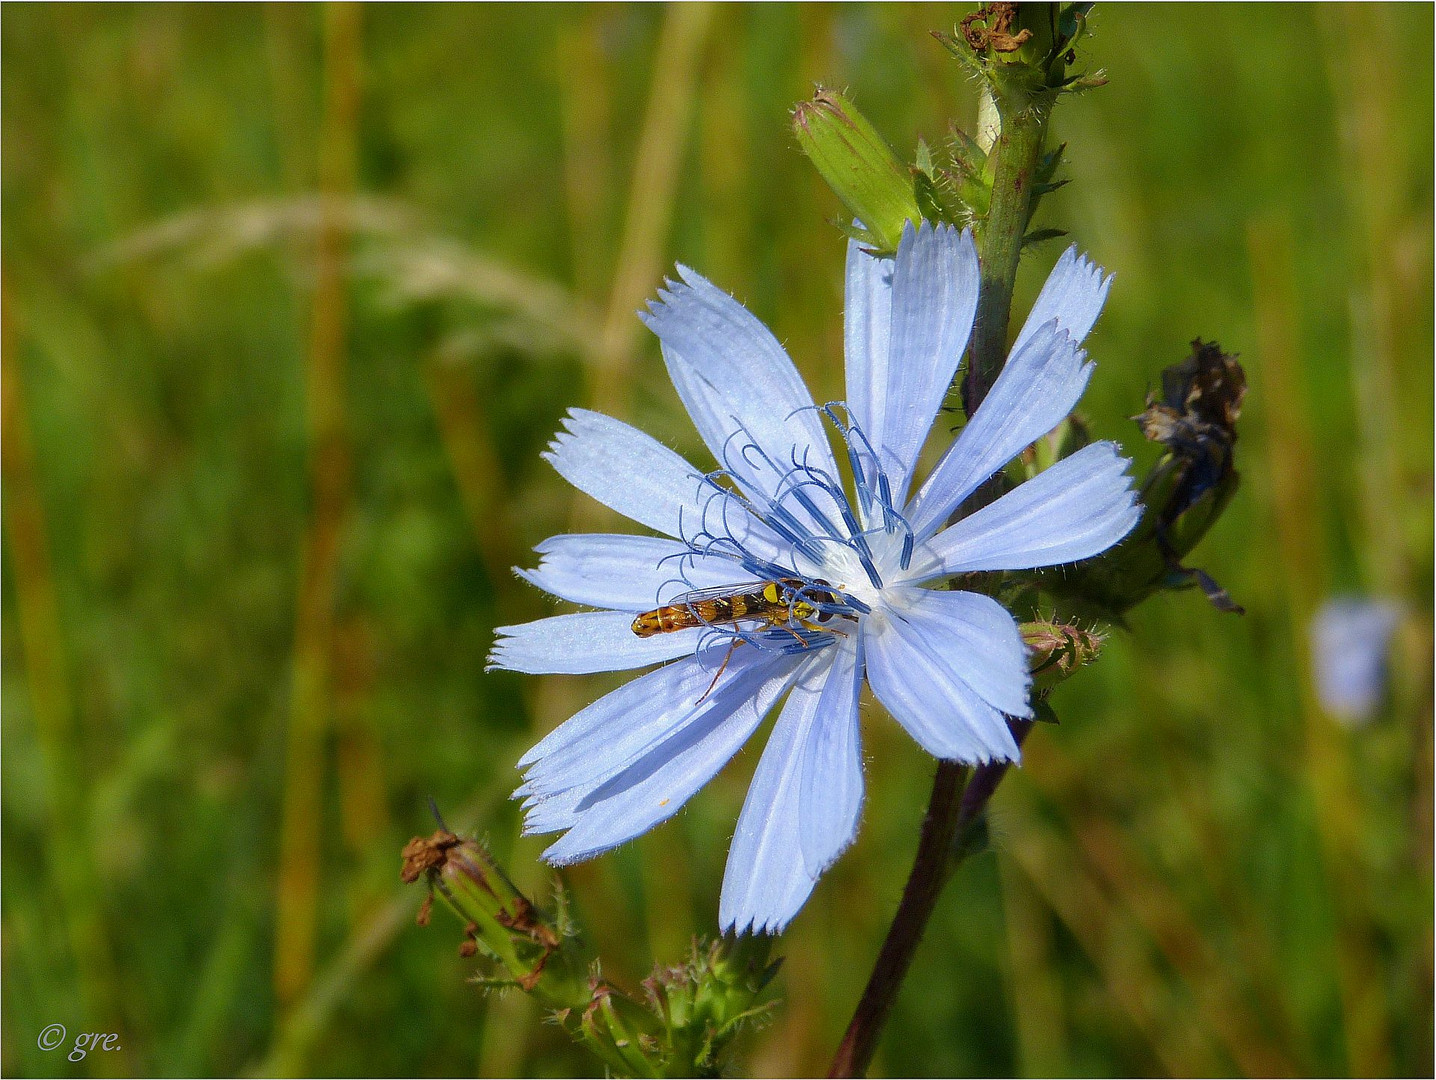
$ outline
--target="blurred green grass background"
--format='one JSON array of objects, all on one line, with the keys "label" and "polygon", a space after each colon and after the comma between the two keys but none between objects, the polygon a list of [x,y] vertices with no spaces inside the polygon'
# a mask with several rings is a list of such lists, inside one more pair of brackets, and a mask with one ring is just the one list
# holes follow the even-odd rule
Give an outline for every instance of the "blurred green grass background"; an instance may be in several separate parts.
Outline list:
[{"label": "blurred green grass background", "polygon": [[[679,259],[743,298],[787,345],[820,401],[842,394],[840,210],[790,139],[786,111],[819,81],[846,88],[903,155],[975,116],[974,88],[927,35],[969,10],[945,6],[8,6],[0,36],[3,173],[3,1056],[4,1074],[573,1075],[593,1068],[519,996],[481,997],[451,920],[413,927],[419,895],[396,882],[400,844],[431,827],[425,798],[488,838],[522,884],[544,897],[553,887],[507,798],[521,751],[614,679],[530,679],[482,671],[493,627],[553,610],[507,570],[550,533],[613,525],[537,457],[567,406],[585,404],[619,414],[703,460],[650,339],[631,314]],[[1241,354],[1252,386],[1237,453],[1243,492],[1195,556],[1248,610],[1222,616],[1194,592],[1156,597],[1054,701],[1063,724],[1039,730],[993,808],[994,853],[970,862],[946,891],[874,1068],[884,1075],[1431,1074],[1432,1066],[1432,18],[1430,6],[1109,5],[1097,8],[1086,55],[1111,85],[1060,105],[1054,123],[1075,180],[1041,210],[1118,277],[1089,347],[1100,366],[1083,407],[1099,436],[1121,438],[1144,469],[1156,455],[1130,422],[1159,373],[1199,334]],[[784,937],[779,1009],[742,1047],[741,1072],[771,1076],[824,1070],[902,890],[932,765],[877,709],[864,720],[870,794],[861,835]],[[714,925],[725,851],[758,743],[664,828],[566,876],[612,977],[630,986]],[[1404,602],[1388,708],[1354,730],[1323,714],[1310,689],[1306,621],[1324,596],[1355,590]],[[122,1050],[71,1063],[35,1043],[46,1024],[120,1033]],[[1047,244],[1026,259],[1017,306],[1024,310],[1061,245]]]}]

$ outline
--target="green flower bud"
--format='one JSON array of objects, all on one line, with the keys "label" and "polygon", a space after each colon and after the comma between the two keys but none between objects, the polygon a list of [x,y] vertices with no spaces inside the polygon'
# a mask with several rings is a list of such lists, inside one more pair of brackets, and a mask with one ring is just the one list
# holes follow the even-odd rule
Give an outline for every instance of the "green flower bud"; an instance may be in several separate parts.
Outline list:
[{"label": "green flower bud", "polygon": [[793,111],[793,128],[800,146],[850,213],[863,224],[854,234],[877,254],[895,253],[905,222],[922,220],[911,172],[894,154],[874,128],[851,103],[839,93],[819,88],[812,100],[800,103]]},{"label": "green flower bud", "polygon": [[1078,59],[1074,47],[1085,32],[1090,3],[1016,3],[1001,0],[983,5],[963,18],[954,35],[934,31],[934,36],[973,73],[983,80],[1003,115],[1036,105],[1047,108],[1059,93],[1078,92],[1106,83],[1102,72],[1069,75],[1066,69]]},{"label": "green flower bud", "polygon": [[1023,622],[1019,628],[1029,653],[1029,668],[1033,676],[1033,695],[1043,694],[1074,673],[1078,668],[1095,660],[1105,639],[1094,630],[1085,630],[1076,625],[1043,621]]},{"label": "green flower bud", "polygon": [[670,1061],[685,1063],[686,1071],[706,1075],[716,1075],[728,1045],[743,1026],[765,1015],[768,1006],[755,1003],[776,972],[779,963],[767,960],[773,939],[767,934],[730,936],[706,944],[695,941],[686,964],[657,969],[643,984],[653,1011],[664,1021]]}]

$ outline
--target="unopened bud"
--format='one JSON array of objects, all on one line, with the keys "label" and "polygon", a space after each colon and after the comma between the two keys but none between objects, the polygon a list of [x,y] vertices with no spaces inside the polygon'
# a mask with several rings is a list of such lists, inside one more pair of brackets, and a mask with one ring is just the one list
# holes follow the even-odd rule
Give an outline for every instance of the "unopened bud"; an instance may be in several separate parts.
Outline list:
[{"label": "unopened bud", "polygon": [[1020,623],[1020,630],[1029,655],[1029,668],[1033,676],[1033,688],[1034,692],[1048,690],[1071,675],[1080,667],[1096,659],[1104,640],[1102,634],[1075,625],[1045,621]]},{"label": "unopened bud", "polygon": [[800,146],[847,209],[863,224],[860,238],[869,243],[875,253],[888,254],[896,251],[905,222],[922,220],[910,170],[902,164],[875,129],[847,99],[837,92],[820,88],[812,99],[795,106],[792,125]]},{"label": "unopened bud", "polygon": [[934,36],[967,68],[987,82],[1001,112],[1024,108],[1038,99],[1050,101],[1058,93],[1078,91],[1105,84],[1104,73],[1069,75],[1067,68],[1078,60],[1074,46],[1086,31],[1086,19],[1091,3],[1015,3],[1008,0],[995,0],[966,15],[953,35],[934,30]]}]

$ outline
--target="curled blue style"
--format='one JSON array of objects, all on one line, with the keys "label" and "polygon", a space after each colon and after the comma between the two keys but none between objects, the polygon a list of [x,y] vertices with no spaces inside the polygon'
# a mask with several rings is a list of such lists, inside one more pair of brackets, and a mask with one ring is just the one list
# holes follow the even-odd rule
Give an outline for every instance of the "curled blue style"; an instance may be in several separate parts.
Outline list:
[{"label": "curled blue style", "polygon": [[[817,406],[774,335],[732,297],[683,266],[641,317],[660,340],[666,369],[718,468],[698,468],[630,425],[591,411],[573,409],[545,456],[572,485],[659,535],[571,535],[544,541],[539,566],[520,575],[560,599],[595,609],[499,629],[490,666],[532,673],[580,673],[656,667],[595,702],[552,731],[521,759],[526,833],[564,833],[544,854],[556,866],[587,859],[639,835],[672,815],[732,757],[775,706],[782,707],[754,775],[729,852],[718,914],[723,930],[778,932],[795,916],[821,875],[857,834],[863,794],[858,706],[864,679],[893,718],[936,758],[971,763],[1019,759],[1005,718],[1031,716],[1026,653],[1014,618],[990,596],[929,586],[970,571],[1020,570],[1072,562],[1098,554],[1125,536],[1141,516],[1124,459],[1112,442],[1093,443],[949,527],[951,514],[980,484],[1072,411],[1093,368],[1080,346],[1102,307],[1111,280],[1072,248],[1059,259],[988,396],[927,476],[916,484],[919,457],[967,346],[978,299],[978,260],[970,232],[925,224],[907,227],[895,256],[884,260],[848,247],[845,314],[846,402]],[[635,633],[636,617],[675,604],[662,632]]]}]

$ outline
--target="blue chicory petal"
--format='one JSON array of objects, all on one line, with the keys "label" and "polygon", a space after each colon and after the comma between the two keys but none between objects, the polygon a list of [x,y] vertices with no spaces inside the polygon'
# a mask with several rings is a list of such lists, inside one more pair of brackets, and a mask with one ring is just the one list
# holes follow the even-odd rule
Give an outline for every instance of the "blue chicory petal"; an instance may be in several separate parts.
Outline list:
[{"label": "blue chicory petal", "polygon": [[1128,534],[1143,512],[1126,471],[1130,464],[1110,441],[1090,444],[931,538],[925,548],[937,564],[925,568],[931,576],[980,571],[1029,569],[1077,561],[1105,551]]},{"label": "blue chicory petal", "polygon": [[734,649],[730,657],[727,648],[719,646],[650,672],[609,693],[565,722],[525,756],[525,781],[515,795],[545,797],[580,786],[592,790],[660,746],[685,727],[734,712],[745,695],[750,694],[768,678],[775,664],[782,668],[785,658],[750,647]]},{"label": "blue chicory petal", "polygon": [[833,650],[833,664],[814,708],[814,722],[805,742],[800,768],[799,833],[804,867],[816,879],[846,848],[856,836],[864,796],[859,717],[859,705],[863,676],[859,635],[852,635]]},{"label": "blue chicory petal", "polygon": [[[791,683],[794,672],[792,660],[784,655],[767,657],[767,677],[756,686],[736,680],[731,691],[722,696],[726,704],[742,698],[731,712],[721,707],[699,711],[690,722],[679,726],[665,741],[596,788],[577,804],[576,824],[542,854],[553,865],[564,865],[591,857],[634,838],[675,814],[698,789],[711,779],[751,735],[773,704]],[[716,696],[722,693],[721,685],[712,692]]]},{"label": "blue chicory petal", "polygon": [[861,629],[867,676],[878,700],[924,749],[940,759],[976,763],[1019,760],[1020,753],[1003,716],[962,679],[954,664],[960,659],[927,636],[928,625],[916,626],[903,619],[901,611],[888,611],[864,621]]},{"label": "blue chicory petal", "polygon": [[844,342],[847,407],[852,418],[866,432],[880,431],[888,384],[890,331],[894,261],[869,255],[858,240],[850,240],[847,247],[844,319]]},{"label": "blue chicory petal", "polygon": [[1047,322],[1056,319],[1060,327],[1068,332],[1073,341],[1080,344],[1086,337],[1101,312],[1112,280],[1112,274],[1104,275],[1103,270],[1078,253],[1076,246],[1072,245],[1061,256],[1048,277],[1011,349],[1014,354]]},{"label": "blue chicory petal", "polygon": [[768,740],[751,783],[728,855],[719,908],[720,927],[725,931],[779,933],[800,909],[823,870],[851,841],[857,827],[862,797],[862,777],[856,742],[858,669],[855,644],[844,643],[810,662],[790,694]]},{"label": "blue chicory petal", "polygon": [[671,537],[678,537],[702,518],[706,500],[699,470],[645,433],[621,421],[590,410],[572,408],[544,456],[564,478],[575,487],[632,520]]},{"label": "blue chicory petal", "polygon": [[909,519],[920,540],[932,535],[971,492],[1030,443],[1049,431],[1071,411],[1085,389],[1092,368],[1081,349],[1054,320],[1043,326],[1011,357],[980,406],[918,492],[910,509]]},{"label": "blue chicory petal", "polygon": [[877,431],[867,429],[868,438],[879,447],[896,501],[904,503],[919,455],[965,351],[977,305],[980,269],[971,232],[925,224],[916,229],[909,223],[895,257],[886,387],[881,396],[881,422]]},{"label": "blue chicory petal", "polygon": [[773,496],[796,460],[836,475],[836,463],[809,392],[787,354],[770,331],[739,302],[695,272],[680,265],[681,281],[669,285],[640,317],[659,338],[670,377],[699,432],[720,465],[738,477],[751,493]]},{"label": "blue chicory petal", "polygon": [[534,549],[543,558],[534,570],[516,570],[520,577],[562,599],[579,604],[636,613],[674,602],[675,597],[693,590],[751,582],[756,579],[731,559],[694,554],[686,544],[671,539],[621,534],[575,534],[550,537]]},{"label": "blue chicory petal", "polygon": [[1011,716],[1027,718],[1033,716],[1027,693],[1031,678],[1026,647],[1015,619],[1000,603],[986,595],[960,590],[937,590],[909,587],[892,590],[891,606],[901,614],[904,629],[922,638],[931,652],[939,656],[949,671],[988,705]]},{"label": "blue chicory petal", "polygon": [[694,653],[704,632],[698,628],[647,638],[636,637],[631,628],[634,615],[623,610],[566,614],[498,628],[486,667],[532,674],[586,674],[642,667]]}]

